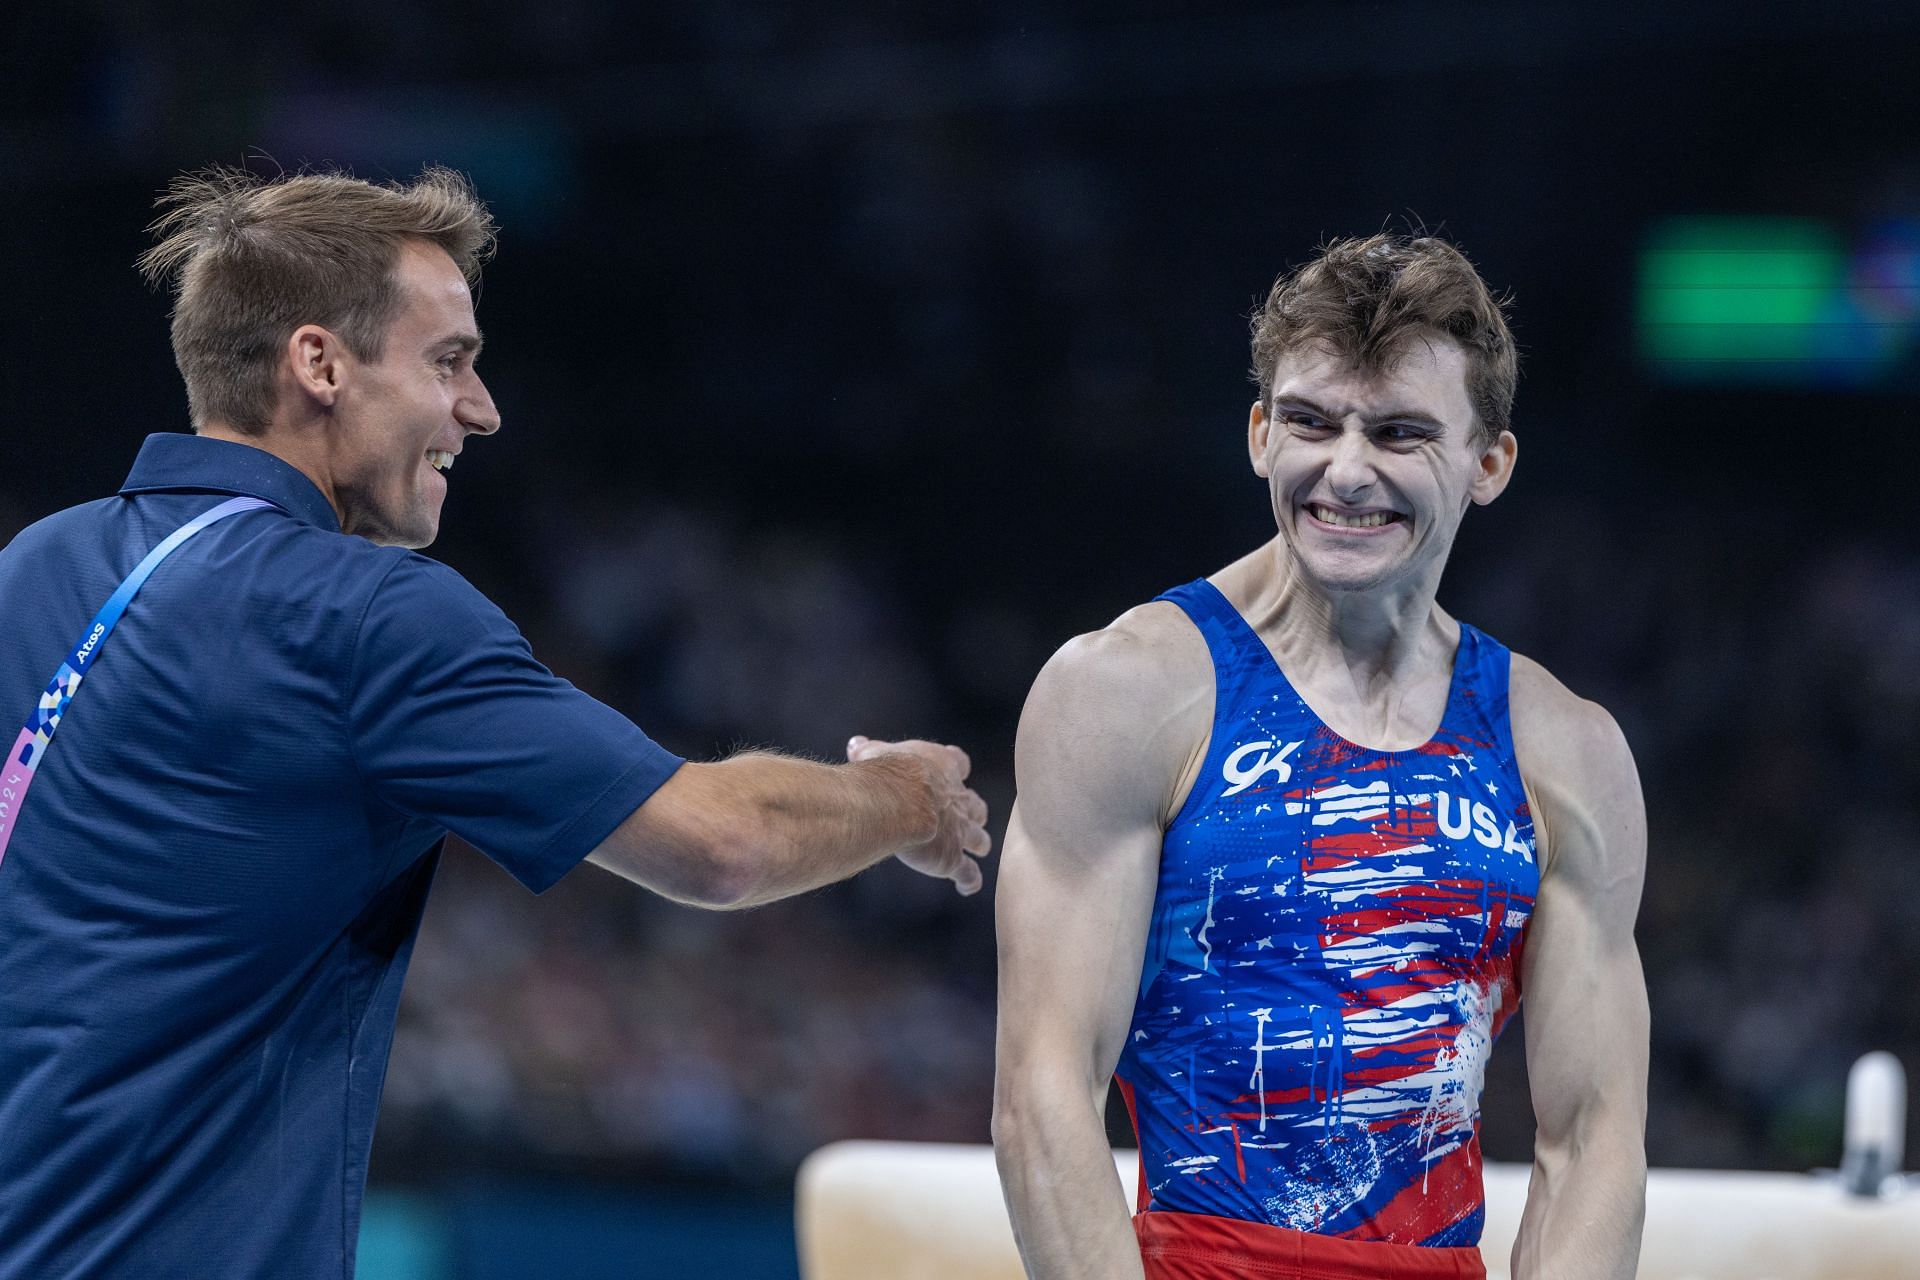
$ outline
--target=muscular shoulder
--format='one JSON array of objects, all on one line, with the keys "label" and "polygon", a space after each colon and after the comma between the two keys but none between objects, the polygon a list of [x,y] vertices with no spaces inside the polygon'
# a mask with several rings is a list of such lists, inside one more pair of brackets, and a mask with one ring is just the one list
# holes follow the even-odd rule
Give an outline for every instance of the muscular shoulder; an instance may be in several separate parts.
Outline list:
[{"label": "muscular shoulder", "polygon": [[1575,694],[1536,661],[1516,653],[1511,657],[1510,704],[1516,751],[1523,773],[1542,775],[1607,773],[1623,765],[1631,769],[1631,756],[1618,724],[1603,706]]},{"label": "muscular shoulder", "polygon": [[1546,852],[1545,863],[1551,868],[1557,851],[1584,846],[1615,832],[1605,843],[1617,847],[1619,831],[1645,830],[1638,776],[1630,748],[1616,720],[1600,705],[1575,694],[1538,663],[1517,653],[1512,658],[1510,685],[1511,721],[1518,767],[1528,790]]},{"label": "muscular shoulder", "polygon": [[1188,702],[1196,688],[1211,696],[1211,660],[1204,641],[1176,605],[1156,601],[1131,610],[1104,628],[1072,638],[1053,655],[1036,679],[1027,704],[1028,716],[1043,710],[1050,719],[1063,718],[1115,727],[1120,723],[1134,724]]},{"label": "muscular shoulder", "polygon": [[1204,750],[1213,711],[1214,671],[1206,643],[1181,610],[1169,603],[1154,602],[1131,610],[1103,629],[1075,637],[1054,654],[1036,679],[1022,715],[1015,758],[1023,797],[1060,788],[1132,807],[1145,804],[1158,811],[1196,749]]}]

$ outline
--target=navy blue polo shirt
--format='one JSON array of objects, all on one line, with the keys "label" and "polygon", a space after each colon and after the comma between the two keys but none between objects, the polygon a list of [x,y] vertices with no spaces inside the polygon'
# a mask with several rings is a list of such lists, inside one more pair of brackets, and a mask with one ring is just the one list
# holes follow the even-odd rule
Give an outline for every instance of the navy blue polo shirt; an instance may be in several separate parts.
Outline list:
[{"label": "navy blue polo shirt", "polygon": [[180,434],[147,439],[120,495],[64,511],[23,530],[0,554],[0,706],[9,743],[94,612],[147,551],[187,520],[235,494],[276,503],[209,526],[158,568],[101,649],[47,751],[0,868],[0,1278],[351,1277],[366,1166],[404,973],[444,834],[457,832],[537,893],[579,863],[680,764],[626,719],[542,668],[508,618],[452,570],[419,555],[342,534],[328,501],[302,473],[259,448]]}]

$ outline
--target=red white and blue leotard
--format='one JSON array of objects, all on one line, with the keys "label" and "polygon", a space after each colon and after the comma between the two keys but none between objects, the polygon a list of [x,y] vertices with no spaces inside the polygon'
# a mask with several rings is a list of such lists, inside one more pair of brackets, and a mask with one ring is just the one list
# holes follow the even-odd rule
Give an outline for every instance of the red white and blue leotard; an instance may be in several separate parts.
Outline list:
[{"label": "red white and blue leotard", "polygon": [[1362,748],[1334,734],[1295,692],[1256,633],[1216,588],[1202,579],[1165,593],[1203,633],[1216,666],[1216,707],[1209,750],[1187,801],[1167,830],[1137,1005],[1116,1076],[1132,1110],[1142,1149],[1141,1209],[1216,1216],[1354,1240],[1433,1246],[1473,1246],[1484,1222],[1478,1134],[1482,1072],[1494,1039],[1518,1004],[1521,949],[1539,882],[1531,817],[1515,760],[1508,711],[1509,651],[1463,623],[1443,723],[1426,745],[1392,753]]}]

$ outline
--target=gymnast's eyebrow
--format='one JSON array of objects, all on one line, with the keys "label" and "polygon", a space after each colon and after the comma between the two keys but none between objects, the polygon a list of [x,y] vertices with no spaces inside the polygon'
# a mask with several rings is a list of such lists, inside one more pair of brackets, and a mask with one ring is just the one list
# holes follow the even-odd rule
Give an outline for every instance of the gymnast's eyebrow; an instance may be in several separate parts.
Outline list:
[{"label": "gymnast's eyebrow", "polygon": [[1305,411],[1331,422],[1338,422],[1342,415],[1336,414],[1310,400],[1300,396],[1290,395],[1276,395],[1273,399],[1273,408],[1276,413],[1284,409],[1291,409]]},{"label": "gymnast's eyebrow", "polygon": [[[1365,425],[1370,428],[1390,423],[1399,423],[1424,427],[1437,431],[1446,431],[1446,424],[1433,416],[1421,411],[1408,409],[1402,410],[1397,409],[1365,419]],[[1308,399],[1295,395],[1275,396],[1273,406],[1275,411],[1290,408],[1309,412],[1329,422],[1339,422],[1349,415],[1334,412]]]},{"label": "gymnast's eyebrow", "polygon": [[1376,416],[1367,425],[1374,426],[1390,424],[1400,424],[1422,426],[1438,431],[1445,431],[1446,424],[1429,414],[1415,410],[1397,410]]}]

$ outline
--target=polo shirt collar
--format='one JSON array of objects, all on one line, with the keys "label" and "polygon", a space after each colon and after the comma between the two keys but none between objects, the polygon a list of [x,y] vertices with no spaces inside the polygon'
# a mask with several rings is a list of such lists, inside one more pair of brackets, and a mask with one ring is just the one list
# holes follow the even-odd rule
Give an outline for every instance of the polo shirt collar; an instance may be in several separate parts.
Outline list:
[{"label": "polo shirt collar", "polygon": [[230,441],[176,433],[156,433],[146,438],[120,491],[120,495],[173,490],[205,491],[257,497],[270,501],[298,519],[328,531],[341,531],[335,510],[313,481],[298,469],[262,448]]}]

